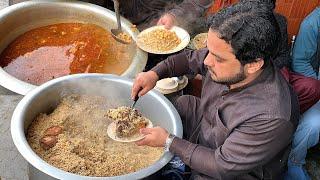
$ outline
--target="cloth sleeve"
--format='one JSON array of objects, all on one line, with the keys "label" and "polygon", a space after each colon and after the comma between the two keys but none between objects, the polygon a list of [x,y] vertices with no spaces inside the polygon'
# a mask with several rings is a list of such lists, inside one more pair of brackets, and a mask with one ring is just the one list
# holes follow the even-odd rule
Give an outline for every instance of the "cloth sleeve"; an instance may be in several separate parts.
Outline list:
[{"label": "cloth sleeve", "polygon": [[206,69],[203,63],[203,62],[205,58],[208,53],[208,49],[202,49],[200,50],[195,51],[189,50],[185,50],[178,54],[171,56],[170,56],[165,60],[156,65],[155,67],[151,69],[152,71],[156,72],[159,77],[159,79],[161,79],[169,77],[180,76],[188,74],[193,75],[200,74],[204,75],[206,73]]},{"label": "cloth sleeve", "polygon": [[312,57],[316,54],[317,46],[318,33],[319,25],[316,24],[318,23],[312,23],[313,19],[307,19],[302,22],[298,35],[295,42],[292,54],[292,67],[294,71],[303,74],[303,75],[317,79],[317,73],[313,68],[311,63],[312,61]]}]

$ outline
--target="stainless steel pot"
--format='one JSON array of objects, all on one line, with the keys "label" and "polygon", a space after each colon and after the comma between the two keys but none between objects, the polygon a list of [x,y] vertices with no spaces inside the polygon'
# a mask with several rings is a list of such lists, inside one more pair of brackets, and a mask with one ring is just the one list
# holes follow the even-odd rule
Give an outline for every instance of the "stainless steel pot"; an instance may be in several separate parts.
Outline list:
[{"label": "stainless steel pot", "polygon": [[[25,134],[30,124],[39,113],[46,113],[51,112],[57,105],[63,96],[74,93],[104,96],[111,102],[117,102],[119,106],[124,105],[130,106],[133,102],[129,99],[132,85],[132,81],[126,78],[114,75],[94,74],[78,74],[76,75],[71,75],[55,79],[44,84],[36,88],[27,94],[19,103],[14,111],[11,123],[11,132],[14,144],[23,157],[33,166],[45,174],[40,179],[48,179],[53,178],[70,180],[75,179],[140,179],[149,176],[162,168],[172,158],[172,154],[168,152],[164,153],[162,157],[154,164],[146,168],[136,172],[120,176],[110,177],[88,177],[69,173],[54,167],[48,164],[35,154],[27,142]],[[140,98],[135,107],[139,110],[147,117],[152,120],[154,125],[164,127],[170,132],[182,138],[182,127],[181,120],[177,112],[171,103],[162,95],[154,90],[152,90],[144,96]]]},{"label": "stainless steel pot", "polygon": [[[80,22],[96,24],[109,30],[116,27],[116,17],[114,12],[95,5],[83,2],[70,2],[49,0],[47,1],[29,1],[10,6],[0,11],[0,53],[16,38],[20,35],[28,31],[37,27],[58,23],[67,22]],[[24,95],[37,86],[19,80],[7,73],[0,67],[0,85],[10,90],[19,94]],[[147,59],[147,53],[141,50],[133,43],[132,43],[128,52],[135,54],[132,63],[126,71],[121,76],[132,78],[144,69]],[[126,19],[122,18],[121,23],[124,31],[131,35],[135,41],[139,32],[131,29],[132,24]]]}]

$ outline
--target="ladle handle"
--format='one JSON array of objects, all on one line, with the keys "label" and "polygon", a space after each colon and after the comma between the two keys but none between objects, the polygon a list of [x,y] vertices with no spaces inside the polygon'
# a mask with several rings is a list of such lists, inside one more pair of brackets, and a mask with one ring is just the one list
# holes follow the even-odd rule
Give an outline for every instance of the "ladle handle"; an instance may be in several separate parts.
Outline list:
[{"label": "ladle handle", "polygon": [[117,22],[118,28],[118,30],[121,30],[120,13],[119,10],[119,1],[117,0],[113,0],[114,4],[114,7],[116,15]]},{"label": "ladle handle", "polygon": [[135,105],[139,98],[137,95],[137,98],[136,98],[131,106],[132,110],[133,109]]},{"label": "ladle handle", "polygon": [[144,88],[140,88],[137,93],[133,100],[134,101],[132,105],[131,106],[132,110],[133,109],[135,105],[139,98],[138,93],[139,95],[139,92]]}]

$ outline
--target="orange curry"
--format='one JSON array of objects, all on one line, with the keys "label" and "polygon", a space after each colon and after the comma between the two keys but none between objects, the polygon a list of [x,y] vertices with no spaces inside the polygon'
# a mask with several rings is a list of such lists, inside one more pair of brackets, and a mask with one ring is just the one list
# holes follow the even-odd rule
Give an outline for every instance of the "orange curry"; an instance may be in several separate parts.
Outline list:
[{"label": "orange curry", "polygon": [[34,29],[27,32],[17,38],[4,50],[0,56],[0,65],[5,71],[19,79],[35,85],[39,85],[52,79],[66,75],[78,73],[108,73],[121,75],[128,67],[131,63],[134,54],[132,53],[133,47],[116,42],[112,37],[110,32],[94,24],[70,23],[64,23],[46,26]]}]

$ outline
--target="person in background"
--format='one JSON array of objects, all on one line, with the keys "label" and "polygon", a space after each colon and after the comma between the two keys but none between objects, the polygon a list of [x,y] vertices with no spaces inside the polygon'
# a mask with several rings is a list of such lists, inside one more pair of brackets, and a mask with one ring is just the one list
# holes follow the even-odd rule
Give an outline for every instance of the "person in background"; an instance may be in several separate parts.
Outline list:
[{"label": "person in background", "polygon": [[136,144],[141,145],[155,146],[159,147],[164,146],[165,150],[179,156],[192,171],[192,179],[280,179],[285,166],[291,140],[299,114],[297,98],[285,80],[271,62],[273,55],[277,50],[279,35],[278,27],[271,11],[258,8],[252,9],[241,3],[231,6],[217,13],[214,18],[208,33],[207,48],[195,51],[187,50],[170,57],[156,66],[151,71],[140,73],[135,80],[132,91],[132,98],[137,95],[142,96],[154,87],[158,79],[186,74],[203,74],[203,85],[201,98],[190,96],[181,96],[175,104],[182,120],[184,135],[183,139],[171,135],[164,129],[160,127],[141,129],[141,133],[145,134],[145,138]]},{"label": "person in background", "polygon": [[[318,88],[317,93],[320,93],[319,69],[320,57],[320,36],[319,32],[320,28],[320,8],[318,7],[305,18],[301,24],[300,29],[295,42],[292,54],[292,66],[293,70],[311,78],[318,82]],[[307,150],[312,147],[319,143],[320,129],[320,104],[319,99],[316,95],[313,100],[319,101],[305,112],[302,116],[294,136],[291,153],[290,152],[288,163],[288,171],[286,177],[287,180],[306,180],[310,178],[304,167],[307,153]]]},{"label": "person in background", "polygon": [[319,79],[319,67],[320,61],[319,42],[320,38],[319,34],[320,24],[320,7],[318,7],[306,17],[301,24],[300,29],[295,42],[292,54],[293,63],[292,61],[292,67],[294,71],[315,79]]},{"label": "person in background", "polygon": [[[163,25],[169,29],[174,25],[181,27],[188,31],[189,34],[194,34],[202,30],[205,25],[205,18],[204,16],[209,7],[211,7],[214,0],[119,0],[120,8],[120,14],[129,20],[141,31],[149,27],[157,25]],[[168,57],[168,55],[164,55],[152,54],[148,53],[148,60],[145,69],[145,71],[149,70],[157,64],[157,63],[162,61]],[[113,0],[82,0],[87,2],[94,3],[112,10],[113,8]]]},{"label": "person in background", "polygon": [[[174,25],[180,26],[190,31],[194,30],[195,25],[202,17],[204,20],[204,15],[207,10],[212,4],[214,0],[119,0],[120,7],[120,11],[121,15],[129,19],[132,23],[136,25],[140,31],[152,26],[157,25],[163,25],[169,29]],[[92,3],[105,7],[109,9],[113,9],[113,0],[82,0],[84,1]]]}]

